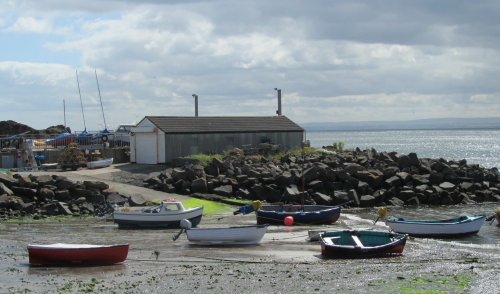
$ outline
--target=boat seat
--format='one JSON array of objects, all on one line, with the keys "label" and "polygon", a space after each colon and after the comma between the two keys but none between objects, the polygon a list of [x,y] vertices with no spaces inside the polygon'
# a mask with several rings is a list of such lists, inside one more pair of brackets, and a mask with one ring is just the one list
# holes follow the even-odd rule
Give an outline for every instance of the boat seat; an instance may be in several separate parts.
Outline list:
[{"label": "boat seat", "polygon": [[357,247],[364,247],[363,243],[362,243],[358,237],[359,236],[353,235],[351,235],[351,237],[356,244]]},{"label": "boat seat", "polygon": [[325,238],[324,241],[326,245],[334,245],[334,242],[332,240],[338,239],[342,238],[339,236],[335,236],[337,237],[333,237]]}]

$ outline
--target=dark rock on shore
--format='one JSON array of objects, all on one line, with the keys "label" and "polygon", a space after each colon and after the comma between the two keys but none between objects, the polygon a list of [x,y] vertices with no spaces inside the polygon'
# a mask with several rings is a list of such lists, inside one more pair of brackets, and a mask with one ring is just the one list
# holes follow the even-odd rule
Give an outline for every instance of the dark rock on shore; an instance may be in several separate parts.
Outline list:
[{"label": "dark rock on shore", "polygon": [[94,181],[74,182],[64,177],[43,175],[38,176],[34,175],[27,176],[0,174],[0,217],[24,216],[29,215],[43,216],[66,215],[97,215],[96,211],[102,211],[103,207],[107,207],[108,203],[122,205],[127,204],[131,206],[140,206],[149,204],[139,195],[124,195],[111,191],[108,184],[98,181]]},{"label": "dark rock on shore", "polygon": [[149,188],[165,191],[168,186],[170,191],[181,194],[198,193],[216,194],[222,197],[233,197],[250,200],[263,200],[271,203],[275,202],[335,205],[351,201],[350,206],[369,207],[387,205],[443,205],[466,204],[489,201],[498,202],[500,198],[500,175],[497,168],[487,169],[474,164],[469,165],[465,160],[454,160],[419,158],[414,152],[403,156],[395,152],[378,152],[374,149],[364,150],[357,150],[316,152],[300,156],[286,155],[278,159],[271,159],[258,155],[245,156],[240,153],[231,153],[238,155],[228,156],[221,160],[215,159],[202,170],[199,164],[189,163],[181,167],[169,168],[159,174],[151,174],[144,186]]}]

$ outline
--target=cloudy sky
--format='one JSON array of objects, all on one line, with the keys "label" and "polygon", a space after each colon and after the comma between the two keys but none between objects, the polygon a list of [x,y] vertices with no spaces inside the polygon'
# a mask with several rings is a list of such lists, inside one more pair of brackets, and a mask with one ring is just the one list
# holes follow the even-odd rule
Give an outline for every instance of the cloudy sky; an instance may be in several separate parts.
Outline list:
[{"label": "cloudy sky", "polygon": [[66,106],[66,122],[74,131],[84,129],[75,70],[77,69],[87,130],[98,130],[104,127],[95,75],[97,71],[108,130],[122,124],[135,123],[147,115],[186,116],[194,115],[193,93],[199,94],[199,113],[203,116],[274,116],[277,106],[275,86],[283,90],[283,113],[298,123],[319,122],[398,120],[449,117],[498,117],[500,109],[500,2],[459,0],[422,1],[386,0],[344,1],[255,0],[250,1],[208,0],[84,0],[0,0],[0,120],[11,119],[39,129],[64,123],[63,100]]}]

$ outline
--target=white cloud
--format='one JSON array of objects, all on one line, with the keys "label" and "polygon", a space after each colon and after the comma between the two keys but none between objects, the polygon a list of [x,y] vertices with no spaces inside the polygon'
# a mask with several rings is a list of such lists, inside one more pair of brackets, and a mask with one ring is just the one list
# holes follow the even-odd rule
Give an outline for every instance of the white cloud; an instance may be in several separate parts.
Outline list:
[{"label": "white cloud", "polygon": [[478,94],[471,96],[469,100],[473,103],[484,104],[499,104],[500,98],[500,93],[492,93],[490,94]]},{"label": "white cloud", "polygon": [[11,26],[5,29],[5,31],[10,32],[33,33],[51,33],[53,30],[52,25],[49,20],[45,19],[38,19],[31,17],[21,17],[14,22]]}]

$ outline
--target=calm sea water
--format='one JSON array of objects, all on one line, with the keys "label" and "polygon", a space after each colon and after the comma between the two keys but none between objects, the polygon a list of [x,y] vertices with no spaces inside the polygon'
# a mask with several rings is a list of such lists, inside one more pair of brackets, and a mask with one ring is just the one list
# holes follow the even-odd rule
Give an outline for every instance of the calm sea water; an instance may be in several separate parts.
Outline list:
[{"label": "calm sea water", "polygon": [[496,167],[500,168],[500,130],[400,130],[398,131],[392,130],[390,131],[311,131],[307,132],[307,138],[313,147],[319,147],[330,145],[334,142],[344,142],[346,148],[353,149],[357,147],[361,149],[375,148],[378,151],[395,151],[402,154],[407,154],[414,151],[420,158],[443,158],[449,160],[455,160],[466,159],[468,163],[478,164],[486,168]]}]

